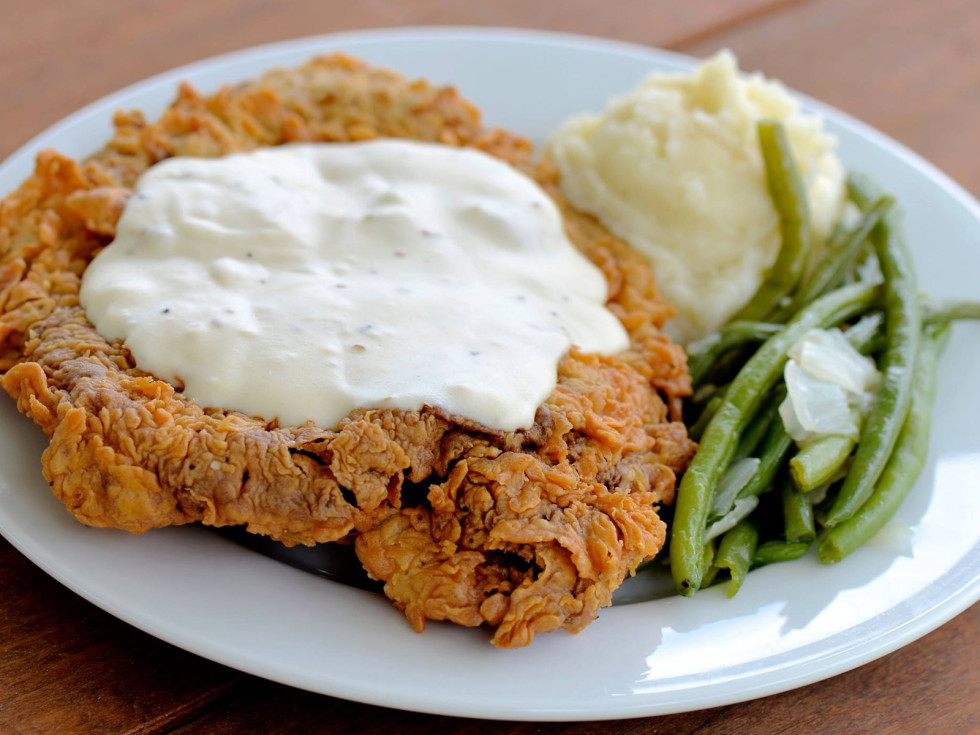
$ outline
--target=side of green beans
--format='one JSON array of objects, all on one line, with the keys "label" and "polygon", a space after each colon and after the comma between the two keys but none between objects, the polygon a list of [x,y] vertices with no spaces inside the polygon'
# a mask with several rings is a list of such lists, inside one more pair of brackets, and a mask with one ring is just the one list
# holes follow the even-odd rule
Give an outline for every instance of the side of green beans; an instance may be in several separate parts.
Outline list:
[{"label": "side of green beans", "polygon": [[758,531],[750,521],[744,520],[723,535],[715,556],[713,566],[718,569],[726,569],[730,571],[731,579],[728,591],[728,597],[733,597],[741,586],[754,561],[756,548],[758,541]]},{"label": "side of green beans", "polygon": [[697,387],[703,383],[704,379],[722,356],[730,350],[749,344],[762,342],[782,330],[782,325],[763,322],[734,321],[728,324],[719,331],[688,346],[688,369],[692,379],[692,386]]},{"label": "side of green beans", "polygon": [[753,566],[758,566],[795,560],[804,556],[811,546],[811,542],[797,542],[793,543],[780,541],[769,541],[757,546],[753,561]]},{"label": "side of green beans", "polygon": [[804,272],[811,247],[812,238],[807,197],[800,175],[796,168],[791,149],[782,124],[775,121],[759,121],[758,134],[766,170],[768,188],[780,222],[781,245],[776,261],[769,270],[760,288],[746,306],[736,315],[736,319],[757,320],[766,318],[798,284]]},{"label": "side of green beans", "polygon": [[798,542],[812,542],[816,536],[814,517],[812,507],[808,493],[798,492],[787,477],[783,477],[780,488],[786,541],[791,543]]},{"label": "side of green beans", "polygon": [[851,468],[827,517],[827,525],[832,527],[853,516],[873,492],[875,484],[891,454],[909,407],[912,391],[913,368],[920,338],[921,320],[915,274],[910,255],[900,232],[891,217],[885,217],[875,228],[871,236],[884,276],[884,304],[886,319],[886,346],[882,361],[882,381],[877,398],[864,424]]},{"label": "side of green beans", "polygon": [[[818,557],[824,563],[837,562],[878,532],[896,511],[921,472],[927,454],[931,407],[935,393],[937,362],[952,319],[980,319],[980,302],[960,301],[938,302],[919,299],[912,263],[895,216],[895,202],[859,175],[848,179],[849,197],[864,213],[855,227],[845,230],[839,226],[821,262],[803,279],[811,236],[805,195],[780,124],[764,122],[758,126],[770,193],[779,216],[782,241],[779,256],[756,295],[729,326],[691,346],[690,367],[695,384],[730,382],[723,392],[702,390],[705,409],[692,431],[699,431],[701,447],[679,484],[671,531],[670,560],[672,577],[680,594],[689,595],[712,582],[720,571],[730,571],[729,597],[737,592],[750,568],[800,558],[817,539],[815,513],[827,530],[818,543]],[[864,315],[844,332],[849,342],[864,355],[875,354],[884,378],[858,437],[824,436],[791,455],[794,444],[777,412],[787,392],[780,380],[789,349],[809,330],[838,325]],[[763,495],[754,510],[721,536],[717,549],[703,539],[717,488],[731,462],[753,456],[760,464],[737,498]],[[768,536],[781,508],[783,532],[778,539],[759,544],[759,528]],[[884,283],[878,288],[867,284],[868,272],[880,270]],[[826,489],[842,474],[845,480],[836,495]],[[734,524],[738,516],[730,516],[721,528]]]},{"label": "side of green beans", "polygon": [[852,437],[837,435],[829,435],[816,440],[801,449],[790,461],[790,473],[793,484],[800,493],[807,493],[829,481],[844,465],[850,456],[856,442]]},{"label": "side of green beans", "polygon": [[928,451],[931,417],[937,382],[937,364],[949,332],[948,325],[926,328],[914,369],[915,380],[911,406],[892,454],[870,498],[855,515],[835,526],[821,541],[818,547],[818,557],[822,563],[833,563],[841,560],[872,537],[891,519],[910,490],[924,467]]},{"label": "side of green beans", "polygon": [[868,310],[877,296],[877,288],[862,284],[855,284],[827,294],[800,311],[783,330],[765,342],[748,361],[728,388],[724,401],[708,425],[702,437],[701,447],[684,474],[678,489],[670,546],[671,570],[675,585],[681,594],[690,595],[700,586],[702,575],[702,554],[705,526],[715,490],[722,474],[731,460],[742,432],[757,411],[762,401],[781,376],[788,351],[809,329],[832,326]]},{"label": "side of green beans", "polygon": [[789,304],[779,309],[770,318],[774,321],[784,321],[813,299],[843,284],[847,272],[856,261],[863,245],[873,229],[884,215],[894,206],[894,200],[890,197],[881,197],[864,214],[858,224],[853,229],[842,232],[839,239],[832,239],[827,247],[828,251],[819,265],[797,290]]}]

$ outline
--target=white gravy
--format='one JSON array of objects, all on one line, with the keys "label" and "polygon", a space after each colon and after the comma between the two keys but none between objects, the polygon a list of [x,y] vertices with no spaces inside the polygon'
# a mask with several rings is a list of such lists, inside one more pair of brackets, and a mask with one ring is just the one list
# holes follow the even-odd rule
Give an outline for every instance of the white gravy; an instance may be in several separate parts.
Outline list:
[{"label": "white gravy", "polygon": [[608,355],[626,348],[629,339],[620,323],[604,306],[608,288],[602,275],[567,239],[557,207],[531,179],[491,156],[476,151],[408,141],[386,140],[360,143],[289,145],[215,159],[174,158],[153,166],[141,178],[119,222],[116,239],[95,258],[84,274],[80,303],[103,337],[123,340],[140,368],[183,387],[183,392],[201,405],[233,410],[290,425],[311,421],[330,429],[354,408],[418,409],[427,404],[496,429],[511,430],[532,425],[536,409],[556,385],[556,364],[571,345]]}]

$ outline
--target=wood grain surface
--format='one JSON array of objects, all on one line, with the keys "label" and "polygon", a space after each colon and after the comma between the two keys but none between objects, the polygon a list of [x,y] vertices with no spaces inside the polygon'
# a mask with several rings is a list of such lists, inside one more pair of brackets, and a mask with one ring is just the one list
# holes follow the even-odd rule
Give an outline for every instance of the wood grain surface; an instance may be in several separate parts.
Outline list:
[{"label": "wood grain surface", "polygon": [[[311,34],[370,27],[454,24],[530,27],[605,36],[703,55],[727,46],[738,54],[745,68],[758,68],[879,128],[923,154],[976,194],[980,193],[980,4],[975,0],[698,0],[690,3],[671,0],[389,0],[276,2],[269,0],[0,0],[0,160],[36,133],[82,105],[147,76],[190,61],[255,44]],[[980,606],[976,606],[921,640],[862,668],[820,683],[754,702],[673,716],[603,723],[527,724],[466,720],[399,712],[306,693],[236,672],[165,644],[109,616],[50,579],[0,539],[0,733],[399,733],[904,733],[980,733]]]}]

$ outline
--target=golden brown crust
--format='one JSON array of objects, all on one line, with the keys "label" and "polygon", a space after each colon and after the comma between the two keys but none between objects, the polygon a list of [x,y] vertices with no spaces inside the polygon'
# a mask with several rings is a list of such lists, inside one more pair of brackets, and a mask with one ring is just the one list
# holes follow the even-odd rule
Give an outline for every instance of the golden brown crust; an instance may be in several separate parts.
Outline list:
[{"label": "golden brown crust", "polygon": [[[678,419],[679,399],[690,390],[684,354],[658,331],[668,315],[646,263],[592,219],[569,208],[559,193],[555,171],[532,160],[530,144],[518,136],[482,127],[478,111],[450,88],[437,88],[336,54],[202,97],[186,85],[159,121],[148,124],[139,113],[117,113],[115,135],[106,147],[81,163],[47,150],[39,155],[35,174],[0,205],[0,363],[5,389],[52,440],[43,457],[44,472],[56,496],[84,523],[133,531],[197,521],[213,526],[240,525],[290,544],[336,541],[355,533],[358,556],[418,630],[427,618],[496,626],[495,644],[526,645],[536,633],[561,627],[575,631],[590,622],[630,571],[661,548],[665,529],[655,507],[672,499],[675,474],[685,467],[694,449]],[[168,384],[138,370],[122,343],[105,341],[86,320],[77,297],[86,263],[109,241],[137,176],[159,160],[172,155],[212,156],[294,141],[362,140],[380,136],[396,136],[480,148],[536,178],[562,207],[571,239],[603,270],[610,284],[610,306],[631,333],[630,351],[606,358],[572,351],[559,364],[558,383],[529,430],[507,433],[489,431],[429,407],[416,411],[356,410],[333,431],[314,426],[283,427],[232,412],[199,407]]]}]

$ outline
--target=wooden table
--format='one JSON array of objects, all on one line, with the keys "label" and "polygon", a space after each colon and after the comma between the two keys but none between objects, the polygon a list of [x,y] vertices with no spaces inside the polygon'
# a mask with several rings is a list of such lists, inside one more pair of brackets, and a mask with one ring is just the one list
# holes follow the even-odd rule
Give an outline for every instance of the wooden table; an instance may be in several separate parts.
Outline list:
[{"label": "wooden table", "polygon": [[[726,45],[736,51],[746,69],[760,69],[887,132],[930,159],[974,193],[980,195],[980,60],[980,4],[975,0],[696,0],[688,3],[671,0],[481,0],[301,0],[293,3],[259,0],[0,0],[0,160],[43,128],[86,103],[144,77],[199,58],[268,41],[353,28],[434,24],[519,26],[599,35],[705,55]],[[887,732],[980,733],[980,604],[975,606],[935,632],[896,653],[831,680],[750,703],[680,715],[620,722],[522,725],[410,714],[314,695],[244,675],[169,646],[122,623],[64,589],[0,539],[0,733],[292,733],[323,732],[502,733]]]}]

